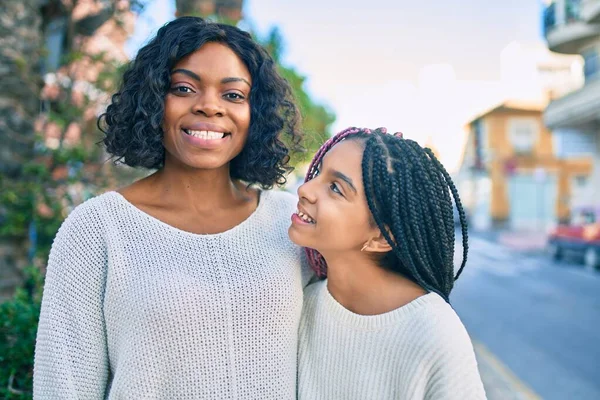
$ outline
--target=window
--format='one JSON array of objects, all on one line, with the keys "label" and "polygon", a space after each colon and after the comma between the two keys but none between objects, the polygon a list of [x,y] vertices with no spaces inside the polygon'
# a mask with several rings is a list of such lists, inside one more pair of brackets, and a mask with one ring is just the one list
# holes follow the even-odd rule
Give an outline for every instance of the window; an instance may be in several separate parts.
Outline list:
[{"label": "window", "polygon": [[565,16],[567,22],[577,21],[581,20],[581,0],[565,0]]},{"label": "window", "polygon": [[539,127],[538,126],[538,122],[534,119],[529,119],[525,118],[519,119],[514,118],[509,121],[509,128],[510,140],[513,146],[515,153],[520,154],[532,154],[537,137]]},{"label": "window", "polygon": [[65,34],[67,26],[65,18],[56,18],[50,21],[46,29],[45,36],[45,45],[47,52],[45,59],[44,68],[46,73],[56,71],[60,65],[60,62],[63,55],[63,46],[65,38]]},{"label": "window", "polygon": [[588,181],[588,180],[587,176],[583,175],[577,175],[574,180],[577,187],[578,188],[582,188],[586,186]]},{"label": "window", "polygon": [[595,213],[591,210],[582,210],[578,212],[574,215],[573,221],[574,225],[585,225],[592,224],[596,222],[596,218]]},{"label": "window", "polygon": [[487,131],[485,123],[481,118],[473,122],[472,129],[474,139],[475,161],[475,168],[484,168],[486,163],[488,162],[488,144]]},{"label": "window", "polygon": [[586,82],[590,79],[597,77],[600,69],[600,59],[598,51],[595,49],[590,49],[592,50],[585,51],[582,55],[584,59],[584,75]]}]

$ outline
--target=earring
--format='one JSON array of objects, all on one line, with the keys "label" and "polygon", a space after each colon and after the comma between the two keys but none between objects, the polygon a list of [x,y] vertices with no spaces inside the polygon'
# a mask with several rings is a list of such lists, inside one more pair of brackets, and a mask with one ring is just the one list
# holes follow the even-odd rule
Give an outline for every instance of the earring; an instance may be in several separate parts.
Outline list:
[{"label": "earring", "polygon": [[360,251],[363,252],[368,246],[368,242],[364,244]]}]

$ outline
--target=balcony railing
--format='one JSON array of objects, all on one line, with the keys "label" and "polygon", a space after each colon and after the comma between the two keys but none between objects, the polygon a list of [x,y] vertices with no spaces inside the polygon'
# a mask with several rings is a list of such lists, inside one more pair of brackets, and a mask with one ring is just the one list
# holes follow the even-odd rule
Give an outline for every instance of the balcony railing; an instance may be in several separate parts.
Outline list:
[{"label": "balcony railing", "polygon": [[547,35],[556,25],[556,3],[552,2],[545,9],[543,13],[543,25],[544,35]]},{"label": "balcony railing", "polygon": [[560,25],[582,20],[581,5],[581,0],[563,0],[562,2],[558,1],[554,1],[545,8],[543,15],[543,22],[544,34],[546,35],[555,28]]},{"label": "balcony railing", "polygon": [[587,21],[591,23],[600,23],[600,0],[583,0],[581,7],[581,13],[583,18]]}]

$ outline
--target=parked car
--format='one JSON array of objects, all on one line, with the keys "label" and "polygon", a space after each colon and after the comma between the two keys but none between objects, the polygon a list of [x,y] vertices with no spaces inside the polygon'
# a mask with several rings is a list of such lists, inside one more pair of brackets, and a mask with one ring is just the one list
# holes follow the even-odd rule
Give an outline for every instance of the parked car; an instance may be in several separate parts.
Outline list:
[{"label": "parked car", "polygon": [[600,207],[593,207],[582,207],[574,209],[570,223],[558,225],[553,232],[549,235],[547,249],[550,255],[556,260],[560,259],[567,253],[576,253],[583,256],[583,260],[586,267],[593,269],[600,268]]}]

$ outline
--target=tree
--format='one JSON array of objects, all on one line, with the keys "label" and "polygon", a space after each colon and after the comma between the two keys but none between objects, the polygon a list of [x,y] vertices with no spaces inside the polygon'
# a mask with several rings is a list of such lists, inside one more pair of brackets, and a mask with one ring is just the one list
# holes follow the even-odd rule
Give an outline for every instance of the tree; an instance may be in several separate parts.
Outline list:
[{"label": "tree", "polygon": [[309,161],[318,149],[331,135],[330,129],[335,119],[335,115],[323,105],[316,103],[305,89],[305,82],[306,78],[297,72],[294,68],[283,65],[281,57],[284,51],[283,38],[278,28],[274,26],[265,39],[257,39],[269,52],[277,64],[279,71],[283,77],[287,79],[291,86],[302,116],[302,128],[305,134],[305,139],[304,146],[307,152],[295,156],[292,161],[293,164],[298,164],[304,162]]},{"label": "tree", "polygon": [[[6,142],[0,151],[0,220],[0,248],[5,256],[1,259],[0,272],[16,270],[22,284],[11,299],[0,304],[0,399],[31,399],[33,355],[41,298],[43,272],[53,238],[66,215],[73,207],[124,175],[123,171],[106,162],[106,156],[96,143],[101,136],[95,125],[96,115],[109,98],[121,74],[122,60],[109,55],[102,46],[108,36],[113,35],[123,40],[131,23],[131,7],[138,7],[139,3],[120,0],[107,1],[85,0],[28,0],[19,2],[8,2],[8,16],[0,19],[0,33],[3,41],[0,54],[0,135]],[[99,29],[102,37],[98,42],[95,34]]]},{"label": "tree", "polygon": [[[0,134],[2,141],[0,148],[0,187],[5,188],[7,181],[21,181],[24,177],[24,163],[32,158],[34,146],[34,128],[33,123],[39,110],[39,93],[43,82],[37,70],[39,65],[42,39],[41,28],[40,0],[25,0],[20,2],[4,2],[3,12],[4,16],[0,20]],[[19,272],[27,263],[27,230],[17,230],[11,235],[0,236],[0,298],[4,295],[19,281],[21,276]],[[5,226],[9,210],[0,202],[0,226]]]}]

